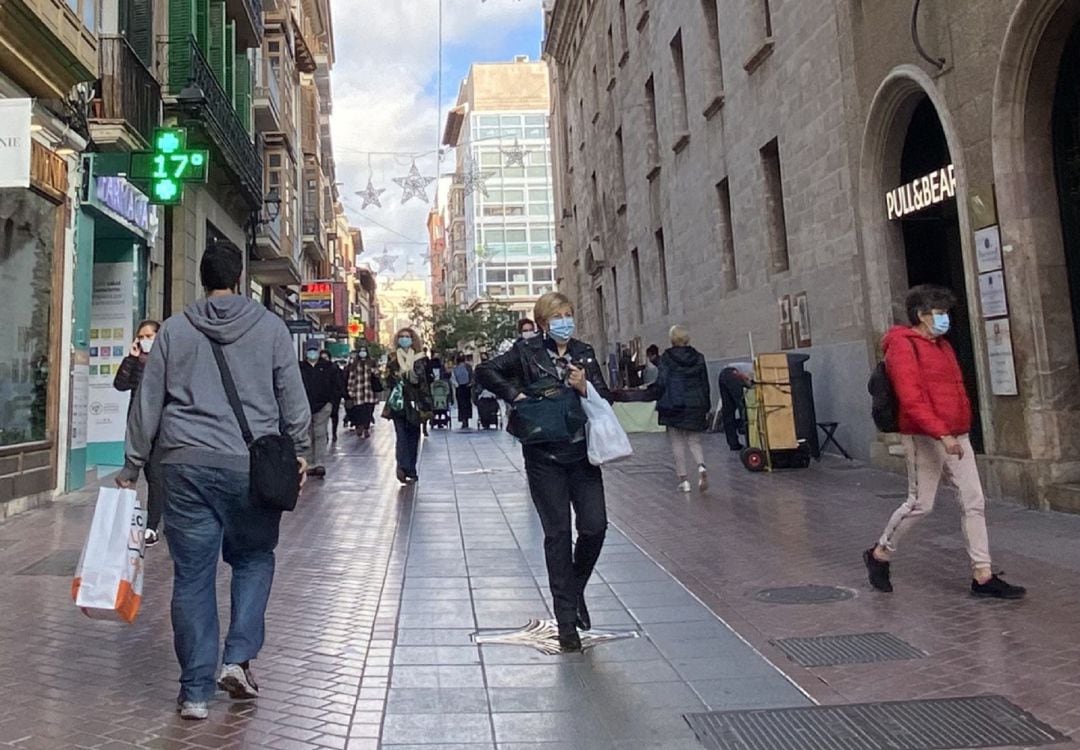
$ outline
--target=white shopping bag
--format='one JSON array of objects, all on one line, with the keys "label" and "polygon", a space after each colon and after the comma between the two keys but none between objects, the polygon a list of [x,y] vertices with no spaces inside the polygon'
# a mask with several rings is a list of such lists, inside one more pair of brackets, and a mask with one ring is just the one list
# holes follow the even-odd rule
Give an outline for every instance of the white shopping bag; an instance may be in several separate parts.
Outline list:
[{"label": "white shopping bag", "polygon": [[88,616],[122,620],[130,624],[135,620],[141,604],[147,511],[140,506],[135,490],[101,488],[89,533],[73,580],[72,595],[76,605]]},{"label": "white shopping bag", "polygon": [[601,466],[631,456],[633,451],[629,438],[619,422],[610,404],[600,396],[591,383],[587,383],[587,391],[588,397],[581,402],[588,420],[586,427],[586,438],[589,462],[595,466]]}]

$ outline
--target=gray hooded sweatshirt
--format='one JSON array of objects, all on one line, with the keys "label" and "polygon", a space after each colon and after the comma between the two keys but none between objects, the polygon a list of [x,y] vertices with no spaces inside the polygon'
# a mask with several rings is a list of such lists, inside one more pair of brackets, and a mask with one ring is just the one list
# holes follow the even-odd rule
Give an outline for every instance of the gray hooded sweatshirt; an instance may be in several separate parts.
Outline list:
[{"label": "gray hooded sweatshirt", "polygon": [[186,464],[247,472],[250,458],[237,421],[228,401],[208,336],[221,344],[254,438],[277,433],[280,425],[295,443],[299,456],[308,451],[310,412],[297,361],[293,341],[283,321],[252,300],[238,295],[202,299],[164,322],[158,334],[130,412],[127,429],[125,466],[119,478],[134,481],[154,450],[155,460],[165,464]]}]

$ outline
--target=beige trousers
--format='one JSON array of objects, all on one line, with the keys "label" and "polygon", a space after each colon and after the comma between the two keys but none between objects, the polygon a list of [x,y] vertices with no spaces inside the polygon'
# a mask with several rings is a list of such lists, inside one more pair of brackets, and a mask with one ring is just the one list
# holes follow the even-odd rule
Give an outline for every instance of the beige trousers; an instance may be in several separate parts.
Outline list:
[{"label": "beige trousers", "polygon": [[890,552],[895,551],[898,542],[916,523],[933,510],[938,487],[944,475],[957,489],[962,510],[962,530],[973,569],[988,569],[991,565],[987,528],[985,518],[985,500],[979,476],[974,451],[967,435],[958,438],[965,454],[960,458],[946,453],[941,441],[925,436],[902,436],[902,443],[906,451],[909,489],[907,500],[894,512],[878,544]]},{"label": "beige trousers", "polygon": [[681,480],[688,477],[685,455],[688,450],[697,466],[704,466],[704,459],[700,433],[682,430],[669,427],[667,431],[670,439],[674,456],[676,473]]}]

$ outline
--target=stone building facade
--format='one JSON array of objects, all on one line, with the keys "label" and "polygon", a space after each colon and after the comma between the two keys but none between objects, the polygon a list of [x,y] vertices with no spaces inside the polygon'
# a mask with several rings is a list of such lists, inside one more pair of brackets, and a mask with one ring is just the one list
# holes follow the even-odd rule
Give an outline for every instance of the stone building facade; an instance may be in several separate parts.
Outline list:
[{"label": "stone building facade", "polygon": [[[634,341],[664,343],[669,325],[687,322],[713,366],[757,352],[796,347],[810,355],[818,421],[838,421],[840,441],[856,456],[894,463],[897,449],[873,430],[865,384],[887,327],[906,318],[901,301],[909,284],[946,283],[962,297],[951,336],[961,358],[979,421],[976,434],[989,490],[1033,505],[1080,510],[1080,373],[1077,355],[1080,283],[1080,6],[1067,0],[1021,0],[923,4],[912,34],[912,4],[768,0],[557,0],[548,4],[545,54],[552,68],[559,285],[575,297],[584,335],[608,352]],[[892,213],[886,195],[903,196]]]}]

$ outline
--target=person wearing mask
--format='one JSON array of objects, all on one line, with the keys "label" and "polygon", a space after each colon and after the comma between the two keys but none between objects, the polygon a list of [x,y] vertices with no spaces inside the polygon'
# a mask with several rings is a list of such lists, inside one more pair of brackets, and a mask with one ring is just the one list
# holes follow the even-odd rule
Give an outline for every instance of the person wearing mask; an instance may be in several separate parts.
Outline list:
[{"label": "person wearing mask", "polygon": [[397,480],[403,484],[413,484],[419,480],[417,467],[422,424],[431,414],[432,404],[430,387],[431,373],[427,360],[423,355],[419,338],[413,328],[403,328],[394,337],[396,347],[387,364],[387,385],[389,393],[383,416],[394,421],[396,436],[396,446]]},{"label": "person wearing mask", "polygon": [[[154,341],[161,325],[155,320],[144,320],[138,326],[135,340],[128,353],[117,370],[114,380],[114,388],[120,392],[132,392],[132,401],[129,405],[129,414],[141,380],[147,360],[153,347]],[[159,540],[159,530],[164,509],[165,490],[161,482],[161,471],[155,461],[151,460],[145,467],[144,472],[148,486],[147,499],[148,518],[145,536],[145,544],[148,548],[156,545]]]},{"label": "person wearing mask", "polygon": [[355,359],[350,369],[348,388],[349,398],[355,403],[351,422],[357,434],[364,439],[370,438],[373,421],[374,408],[378,402],[377,394],[381,389],[381,381],[377,364],[369,358],[367,348],[362,348],[357,351]]},{"label": "person wearing mask", "polygon": [[332,408],[330,418],[331,442],[337,443],[339,427],[341,415],[341,403],[347,396],[348,376],[342,367],[332,359],[330,353],[325,350],[319,354],[321,360],[329,363],[334,373],[337,386],[335,397],[331,404]]},{"label": "person wearing mask", "polygon": [[534,321],[528,318],[523,318],[518,321],[517,327],[518,333],[520,339],[529,340],[538,335]]},{"label": "person wearing mask", "polygon": [[654,344],[648,347],[646,351],[646,361],[642,373],[642,388],[647,389],[656,384],[659,377],[659,370],[660,354],[658,346]]},{"label": "person wearing mask", "polygon": [[[250,455],[240,426],[231,407],[216,355],[216,346],[235,377],[237,397],[255,439],[284,432],[302,454],[308,448],[310,414],[296,360],[293,340],[283,320],[249,297],[236,293],[244,267],[244,254],[228,240],[217,240],[205,250],[199,266],[206,297],[165,321],[158,334],[131,408],[125,447],[125,465],[116,479],[118,486],[131,489],[155,452],[166,488],[165,531],[173,561],[172,618],[175,651],[181,668],[178,710],[182,720],[206,720],[210,702],[219,688],[235,699],[252,700],[260,695],[251,667],[264,643],[266,610],[274,576],[281,512],[254,505],[250,496]],[[219,558],[231,567],[231,619],[221,664],[217,591]],[[299,457],[297,467],[302,482],[306,463]]]},{"label": "person wearing mask", "polygon": [[333,404],[340,396],[339,383],[336,369],[330,360],[328,353],[321,353],[317,343],[313,342],[307,346],[305,361],[300,364],[300,370],[311,413],[310,433],[310,447],[307,459],[309,466],[308,473],[313,476],[324,477],[327,471],[320,461],[325,454],[328,438],[328,427],[332,412]]},{"label": "person wearing mask", "polygon": [[453,379],[455,387],[455,393],[458,409],[458,417],[462,429],[469,430],[469,423],[473,416],[472,390],[473,386],[473,370],[465,355],[459,354],[457,358],[457,363],[453,372]]},{"label": "person wearing mask", "polygon": [[962,511],[962,530],[972,570],[970,592],[975,597],[1018,599],[1026,594],[1025,588],[1009,584],[992,572],[985,512],[985,502],[974,451],[968,435],[972,423],[971,406],[957,357],[946,336],[950,328],[950,313],[957,301],[949,289],[932,285],[920,285],[910,290],[905,301],[910,326],[895,326],[883,339],[885,370],[897,401],[901,440],[906,454],[909,490],[907,499],[892,515],[876,545],[862,553],[871,585],[880,592],[891,593],[890,561],[904,535],[933,509],[941,478],[948,478],[956,488]]},{"label": "person wearing mask", "polygon": [[[592,346],[575,339],[574,309],[569,299],[561,293],[553,292],[543,295],[535,305],[534,320],[542,335],[517,341],[509,352],[482,364],[477,370],[477,383],[506,401],[517,405],[511,418],[510,431],[521,440],[530,492],[544,530],[546,563],[561,647],[567,651],[581,650],[579,631],[592,628],[584,593],[603,546],[607,525],[602,469],[589,463],[584,429],[585,419],[580,400],[589,397],[588,383],[596,390],[592,397],[610,400],[610,395]],[[536,441],[535,434],[544,432],[540,422],[582,426],[567,437],[551,442]],[[527,404],[535,417],[537,408],[551,411],[553,419],[539,419],[531,426],[524,411]],[[571,523],[571,508],[575,515],[578,535],[575,546]]]},{"label": "person wearing mask", "polygon": [[707,430],[711,396],[709,377],[704,356],[690,345],[690,334],[686,327],[677,324],[670,329],[671,347],[660,357],[656,385],[658,398],[657,407],[660,424],[666,427],[672,447],[680,491],[687,493],[691,491],[685,455],[690,454],[697,467],[699,490],[704,491],[709,487],[700,434]]}]

